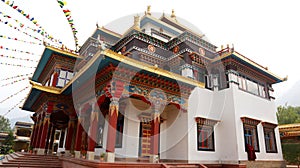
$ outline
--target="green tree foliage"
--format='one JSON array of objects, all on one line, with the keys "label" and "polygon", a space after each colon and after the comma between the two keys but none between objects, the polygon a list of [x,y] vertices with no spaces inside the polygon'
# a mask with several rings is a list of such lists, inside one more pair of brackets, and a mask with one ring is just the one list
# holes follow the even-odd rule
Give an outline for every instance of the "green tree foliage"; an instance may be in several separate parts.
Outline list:
[{"label": "green tree foliage", "polygon": [[5,139],[4,141],[0,147],[0,151],[2,154],[6,154],[11,153],[13,152],[12,148],[14,144],[14,139],[13,132],[11,131],[9,131],[8,135]]},{"label": "green tree foliage", "polygon": [[4,116],[0,115],[0,132],[9,132],[11,130],[10,125],[9,119],[5,118]]},{"label": "green tree foliage", "polygon": [[281,124],[285,124],[300,123],[300,107],[286,106],[280,106],[278,107],[277,108],[277,116],[279,125]]}]

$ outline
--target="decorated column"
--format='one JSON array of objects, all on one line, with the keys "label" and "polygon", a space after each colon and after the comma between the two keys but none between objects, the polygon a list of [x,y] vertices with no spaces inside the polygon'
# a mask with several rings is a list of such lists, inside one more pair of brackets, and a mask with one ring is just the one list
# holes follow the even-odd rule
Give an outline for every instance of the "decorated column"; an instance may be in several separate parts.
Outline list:
[{"label": "decorated column", "polygon": [[42,119],[43,124],[41,128],[42,128],[41,130],[40,143],[39,148],[37,152],[37,154],[41,154],[41,155],[45,153],[45,148],[47,139],[46,138],[46,137],[48,133],[48,129],[50,125],[50,116],[52,112],[53,108],[53,102],[48,102],[47,104],[47,108],[45,116],[43,120]]},{"label": "decorated column", "polygon": [[119,104],[119,99],[115,98],[111,98],[111,102],[109,106],[109,121],[107,136],[107,144],[106,148],[107,156],[107,162],[114,162],[115,156],[115,150],[116,134],[117,120],[118,116]]},{"label": "decorated column", "polygon": [[116,135],[116,131],[117,123],[119,108],[119,100],[121,96],[124,89],[124,83],[121,81],[112,81],[107,87],[105,90],[106,91],[106,95],[110,98],[109,112],[108,127],[107,137],[106,152],[107,152],[106,159],[107,162],[114,162],[115,160],[115,151]]},{"label": "decorated column", "polygon": [[159,158],[158,159],[159,149],[159,136],[160,118],[160,114],[164,109],[166,105],[167,97],[165,93],[162,90],[158,89],[154,89],[149,93],[151,105],[153,111],[152,115],[151,128],[151,143],[150,148],[151,148],[150,152],[151,154],[149,158],[151,163],[155,163],[158,162]]},{"label": "decorated column", "polygon": [[90,117],[90,124],[88,140],[88,144],[87,159],[90,160],[94,160],[94,150],[96,143],[97,132],[98,122],[98,118],[99,113],[97,109],[96,111],[96,106],[98,106],[97,102],[96,101],[93,105],[92,111]]}]

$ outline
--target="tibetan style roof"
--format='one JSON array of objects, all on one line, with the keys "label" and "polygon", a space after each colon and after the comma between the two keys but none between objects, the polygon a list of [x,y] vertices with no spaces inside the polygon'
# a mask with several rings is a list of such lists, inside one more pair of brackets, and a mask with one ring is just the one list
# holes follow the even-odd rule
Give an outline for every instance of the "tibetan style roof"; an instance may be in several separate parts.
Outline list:
[{"label": "tibetan style roof", "polygon": [[232,49],[229,49],[222,53],[219,52],[220,56],[212,60],[213,63],[219,62],[220,60],[223,62],[227,61],[225,60],[233,59],[242,64],[253,69],[263,75],[269,79],[271,84],[278,83],[282,82],[287,80],[287,78],[282,78],[276,75],[271,72],[266,68],[250,59],[237,52]]},{"label": "tibetan style roof", "polygon": [[44,51],[36,69],[33,75],[31,80],[37,82],[41,74],[46,66],[48,62],[48,61],[53,54],[57,54],[72,58],[78,59],[82,59],[82,57],[78,56],[78,55],[68,51],[67,50],[59,49],[53,47],[47,46]]}]

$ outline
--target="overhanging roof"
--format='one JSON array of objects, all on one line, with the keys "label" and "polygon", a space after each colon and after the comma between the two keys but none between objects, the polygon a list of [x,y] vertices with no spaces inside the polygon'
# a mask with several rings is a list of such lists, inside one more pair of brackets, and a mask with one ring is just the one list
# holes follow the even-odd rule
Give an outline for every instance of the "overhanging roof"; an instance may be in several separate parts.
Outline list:
[{"label": "overhanging roof", "polygon": [[257,63],[251,60],[246,57],[235,51],[234,51],[232,52],[231,52],[224,54],[223,55],[212,60],[212,62],[216,62],[222,60],[224,60],[228,58],[233,58],[237,60],[241,63],[246,65],[254,69],[259,72],[272,79],[277,82],[274,83],[277,83],[282,82],[287,80],[287,78],[282,78],[274,74],[267,69],[268,68],[263,67]]},{"label": "overhanging roof", "polygon": [[70,52],[63,50],[57,49],[53,47],[49,46],[47,46],[44,51],[39,62],[37,67],[33,75],[31,80],[34,81],[38,82],[38,79],[43,71],[43,70],[48,62],[49,58],[55,53],[59,54],[57,55],[62,55],[68,57],[79,59],[82,59],[82,57]]},{"label": "overhanging roof", "polygon": [[81,69],[67,85],[62,88],[58,88],[54,87],[44,86],[34,81],[30,81],[32,88],[22,108],[25,110],[32,111],[31,107],[38,98],[42,92],[45,92],[55,94],[70,94],[72,90],[72,84],[81,77],[87,79],[92,76],[92,72],[94,71],[93,66],[100,67],[99,64],[104,56],[106,62],[114,61],[123,63],[129,66],[143,70],[147,72],[156,74],[161,76],[167,78],[181,82],[192,86],[204,88],[205,84],[189,78],[161,69],[155,66],[150,65],[127,57],[117,53],[110,50],[106,50],[101,52],[96,53],[90,61]]}]

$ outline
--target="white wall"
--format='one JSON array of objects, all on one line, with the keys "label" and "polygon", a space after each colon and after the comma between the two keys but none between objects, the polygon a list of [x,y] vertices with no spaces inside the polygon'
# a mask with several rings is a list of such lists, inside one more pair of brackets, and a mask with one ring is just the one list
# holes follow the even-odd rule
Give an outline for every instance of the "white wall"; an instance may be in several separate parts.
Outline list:
[{"label": "white wall", "polygon": [[128,100],[127,103],[125,111],[124,120],[123,136],[122,140],[123,140],[122,144],[122,148],[115,148],[115,151],[116,157],[123,158],[138,158],[139,144],[139,137],[140,121],[137,116],[138,116],[138,111],[132,104],[130,100]]},{"label": "white wall", "polygon": [[161,125],[160,130],[160,159],[179,160],[187,160],[188,158],[188,145],[187,132],[188,134],[187,125],[187,116],[188,116],[186,112],[179,111],[175,106],[172,105],[167,107],[162,115],[163,118],[166,119]]},{"label": "white wall", "polygon": [[[247,160],[247,153],[245,152],[244,141],[243,128],[243,124],[240,118],[245,116],[251,118],[260,120],[263,122],[268,122],[272,123],[277,124],[276,109],[274,101],[259,97],[251,94],[244,91],[240,90],[236,84],[231,84],[232,89],[233,89],[236,118],[236,126],[237,124],[236,130],[237,134],[238,146],[239,160]],[[260,152],[256,152],[257,160],[283,160],[279,134],[278,128],[275,129],[275,133],[277,148],[278,153],[266,153],[264,137],[263,130],[261,123],[257,127],[258,136],[259,142],[259,146]]]},{"label": "white wall", "polygon": [[[195,88],[191,95],[189,99],[188,121],[189,125],[189,162],[214,163],[235,163],[238,157],[237,152],[237,143],[235,130],[234,115],[234,110],[233,97],[231,89],[227,89],[219,91],[213,91],[201,88]],[[214,135],[215,151],[197,151],[197,129],[196,124],[195,117],[201,117],[220,121],[214,126]]]}]

